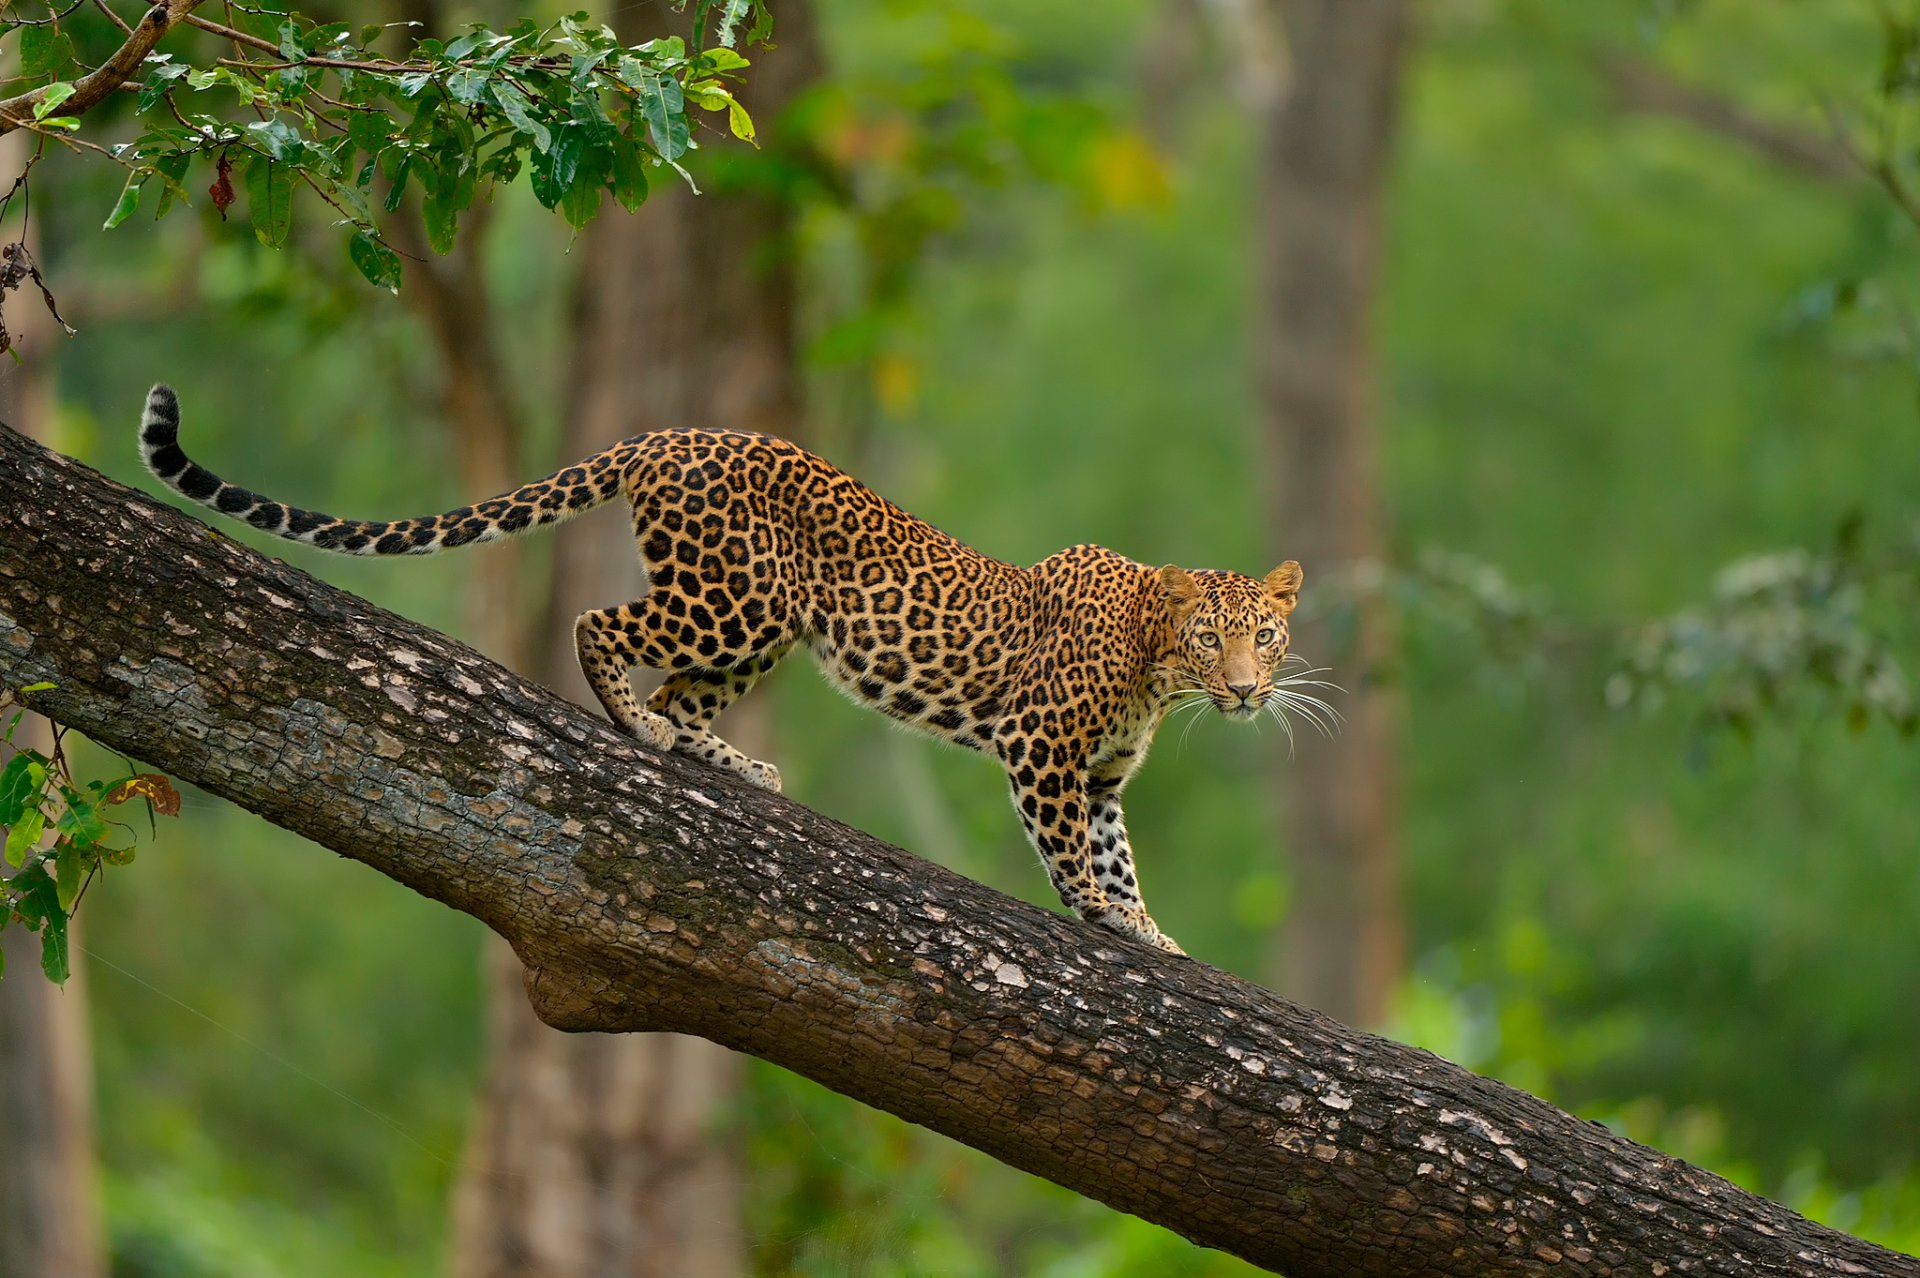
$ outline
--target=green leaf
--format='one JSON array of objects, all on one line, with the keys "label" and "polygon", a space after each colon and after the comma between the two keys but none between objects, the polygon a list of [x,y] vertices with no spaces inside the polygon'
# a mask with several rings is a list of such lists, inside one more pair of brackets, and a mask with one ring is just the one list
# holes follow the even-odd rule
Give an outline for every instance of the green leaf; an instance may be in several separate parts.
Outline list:
[{"label": "green leaf", "polygon": [[714,73],[741,69],[749,66],[749,60],[731,47],[708,48],[699,55],[698,64],[701,73]]},{"label": "green leaf", "polygon": [[391,137],[391,120],[382,112],[357,110],[348,112],[348,138],[354,147],[371,155],[378,154]]},{"label": "green leaf", "polygon": [[291,20],[281,22],[278,30],[279,42],[279,51],[283,59],[290,62],[299,62],[305,60],[306,52],[302,45],[298,26]]},{"label": "green leaf", "polygon": [[754,24],[748,33],[747,40],[748,44],[764,44],[771,38],[774,28],[773,15],[764,0],[752,0],[755,17]]},{"label": "green leaf", "polygon": [[634,86],[637,94],[637,105],[648,126],[654,148],[665,159],[670,161],[680,158],[688,149],[689,130],[685,114],[684,95],[678,81],[647,68]]},{"label": "green leaf", "polygon": [[64,983],[70,972],[67,931],[67,916],[59,903],[57,886],[42,863],[36,863],[12,878],[10,885],[16,896],[16,908],[28,925],[42,934],[42,971],[56,983]]},{"label": "green leaf", "polygon": [[471,105],[481,102],[486,96],[489,77],[485,71],[477,68],[462,68],[447,78],[447,90],[454,100],[464,105]]},{"label": "green leaf", "polygon": [[138,205],[145,175],[137,173],[131,173],[115,205],[104,224],[103,230],[112,230],[132,215]]},{"label": "green leaf", "polygon": [[556,206],[566,190],[555,181],[552,152],[542,153],[536,152],[532,158],[530,182],[534,195],[544,208],[551,209]]},{"label": "green leaf", "polygon": [[685,43],[680,36],[666,36],[647,41],[634,47],[636,51],[657,62],[676,63],[684,61],[686,54]]},{"label": "green leaf", "polygon": [[50,85],[43,96],[34,106],[33,116],[36,121],[45,120],[52,111],[76,92],[75,86],[70,82],[61,81]]},{"label": "green leaf", "polygon": [[373,285],[397,292],[401,281],[402,266],[398,254],[363,229],[350,239],[348,248],[351,259],[364,277]]},{"label": "green leaf", "polygon": [[67,919],[64,915],[54,914],[49,917],[42,933],[42,969],[47,978],[57,985],[63,985],[71,974]]},{"label": "green leaf", "polygon": [[619,134],[614,138],[611,155],[610,182],[615,199],[629,212],[637,210],[647,198],[648,190],[644,154],[639,144],[626,134]]},{"label": "green leaf", "polygon": [[576,89],[585,90],[595,69],[614,51],[610,46],[585,55],[575,54],[571,60],[571,80]]},{"label": "green leaf", "polygon": [[60,909],[70,915],[82,887],[92,859],[89,853],[72,843],[64,841],[58,845],[55,856],[56,874],[56,893]]},{"label": "green leaf", "polygon": [[89,850],[107,834],[107,824],[94,805],[75,791],[62,789],[67,806],[56,821],[56,828],[66,840],[78,846],[84,851]]},{"label": "green leaf", "polygon": [[553,134],[553,150],[544,155],[534,155],[534,197],[545,207],[553,208],[574,185],[574,179],[580,175],[580,154],[586,150],[586,133],[575,125],[567,125]]},{"label": "green leaf", "polygon": [[40,681],[29,684],[17,689],[18,693],[24,694],[55,689],[58,685],[49,681]]},{"label": "green leaf", "polygon": [[391,148],[379,154],[380,167],[389,182],[389,191],[383,207],[389,212],[396,212],[402,203],[408,179],[411,173],[412,161],[409,154],[396,148]]},{"label": "green leaf", "polygon": [[19,868],[44,834],[45,816],[36,808],[28,808],[10,826],[4,849],[5,858],[10,867]]},{"label": "green leaf", "polygon": [[455,240],[458,212],[451,186],[441,192],[437,192],[423,201],[422,208],[430,245],[437,254],[444,255],[452,251]]},{"label": "green leaf", "polygon": [[250,215],[257,238],[265,245],[277,248],[284,244],[290,229],[294,175],[290,165],[255,155],[250,158],[246,178]]},{"label": "green leaf", "polygon": [[755,142],[755,129],[747,111],[731,93],[716,80],[703,80],[687,86],[685,92],[706,109],[728,111],[730,129],[734,136],[750,143]]},{"label": "green leaf", "polygon": [[604,185],[583,172],[566,191],[561,200],[561,209],[569,224],[577,230],[589,223],[598,212]]},{"label": "green leaf", "polygon": [[529,100],[517,87],[502,80],[490,86],[493,99],[506,117],[518,130],[532,136],[537,150],[545,152],[552,146],[552,138],[549,129],[531,115]]},{"label": "green leaf", "polygon": [[29,78],[55,74],[74,58],[74,49],[70,37],[49,24],[22,28],[19,45],[20,73]]},{"label": "green leaf", "polygon": [[737,40],[736,29],[745,18],[752,5],[752,0],[727,0],[718,24],[718,36],[721,44],[726,50],[730,50]]},{"label": "green leaf", "polygon": [[166,61],[167,55],[149,55],[138,97],[138,109],[143,112],[152,109],[164,97],[172,83],[189,75],[192,69],[188,64]]},{"label": "green leaf", "polygon": [[22,813],[39,806],[47,773],[44,764],[37,752],[23,751],[13,756],[0,772],[0,825],[12,825],[21,819]]},{"label": "green leaf", "polygon": [[156,220],[166,214],[175,200],[190,202],[183,183],[192,157],[187,154],[180,153],[160,157],[154,163],[154,168],[163,183],[155,216]]},{"label": "green leaf", "polygon": [[442,56],[449,61],[457,60],[466,56],[488,39],[488,32],[483,24],[467,35],[457,38],[444,49]]},{"label": "green leaf", "polygon": [[293,162],[299,159],[305,147],[304,141],[298,131],[281,119],[274,118],[249,124],[247,129],[275,162]]}]

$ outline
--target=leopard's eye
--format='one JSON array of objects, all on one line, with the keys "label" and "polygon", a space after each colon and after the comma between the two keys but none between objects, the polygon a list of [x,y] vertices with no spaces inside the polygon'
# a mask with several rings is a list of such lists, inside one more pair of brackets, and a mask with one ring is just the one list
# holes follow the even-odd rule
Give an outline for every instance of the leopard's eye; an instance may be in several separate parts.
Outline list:
[{"label": "leopard's eye", "polygon": [[1271,628],[1263,628],[1255,635],[1256,645],[1265,646],[1272,643],[1276,637],[1276,632]]},{"label": "leopard's eye", "polygon": [[1220,644],[1219,636],[1212,632],[1201,632],[1198,636],[1198,640],[1202,647],[1210,649],[1218,648]]}]

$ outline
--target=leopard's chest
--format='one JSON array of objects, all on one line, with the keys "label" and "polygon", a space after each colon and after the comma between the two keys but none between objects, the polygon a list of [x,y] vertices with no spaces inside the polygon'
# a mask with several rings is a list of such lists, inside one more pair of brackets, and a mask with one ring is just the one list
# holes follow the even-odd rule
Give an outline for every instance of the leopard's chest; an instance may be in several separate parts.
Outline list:
[{"label": "leopard's chest", "polygon": [[1142,760],[1165,711],[1156,698],[1140,697],[1123,702],[1108,720],[1108,725],[1096,743],[1088,765],[1096,775],[1129,776]]}]

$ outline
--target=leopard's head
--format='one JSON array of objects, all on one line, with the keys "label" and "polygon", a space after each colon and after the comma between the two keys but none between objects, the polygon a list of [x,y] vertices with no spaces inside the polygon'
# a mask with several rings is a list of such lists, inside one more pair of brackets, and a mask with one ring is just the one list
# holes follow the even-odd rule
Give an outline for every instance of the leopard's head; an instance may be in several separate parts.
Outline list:
[{"label": "leopard's head", "polygon": [[[1290,660],[1288,616],[1294,611],[1304,575],[1299,564],[1289,559],[1260,580],[1225,571],[1189,571],[1170,565],[1159,570],[1155,584],[1168,623],[1167,649],[1159,655],[1159,669],[1172,675],[1168,691],[1177,700],[1197,699],[1202,694],[1230,718],[1250,719],[1269,707],[1285,723],[1284,711],[1290,706],[1312,716],[1319,710],[1331,718],[1332,710],[1305,688],[1288,686],[1317,671],[1302,669],[1292,678],[1277,673]],[[1305,697],[1310,705],[1293,704]]]}]

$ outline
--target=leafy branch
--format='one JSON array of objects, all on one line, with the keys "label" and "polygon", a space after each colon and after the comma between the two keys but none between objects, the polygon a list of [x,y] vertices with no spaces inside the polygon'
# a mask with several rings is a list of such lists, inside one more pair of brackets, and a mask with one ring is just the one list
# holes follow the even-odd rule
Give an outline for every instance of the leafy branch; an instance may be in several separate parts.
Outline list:
[{"label": "leafy branch", "polygon": [[[77,62],[73,42],[56,23],[0,30],[19,37],[21,79],[38,84],[0,103],[0,132],[21,127],[72,147],[102,153],[128,170],[125,183],[105,222],[110,229],[127,221],[153,189],[156,217],[190,201],[188,174],[196,164],[211,169],[210,199],[224,217],[244,185],[251,225],[263,244],[282,246],[291,233],[297,189],[305,187],[334,210],[353,263],[371,283],[394,290],[400,283],[402,258],[382,231],[382,218],[398,211],[410,185],[419,186],[427,243],[438,254],[451,251],[460,216],[479,195],[526,174],[537,199],[578,229],[596,215],[606,194],[630,210],[646,199],[649,170],[668,167],[687,178],[681,159],[696,146],[692,107],[722,115],[732,135],[752,142],[755,125],[734,92],[748,59],[736,47],[735,27],[753,17],[749,39],[771,32],[764,4],[696,0],[695,34],[716,27],[720,42],[708,49],[673,36],[628,47],[580,13],[544,25],[526,19],[501,32],[478,23],[454,40],[420,39],[402,60],[369,49],[388,28],[324,22],[236,5],[231,26],[191,13],[199,0],[171,0],[148,11],[109,60],[77,79],[66,78]],[[118,90],[129,91],[139,132],[132,141],[105,146],[71,137],[82,115]],[[152,51],[160,36],[180,24],[228,41],[234,55],[192,60]]]},{"label": "leafy branch", "polygon": [[[180,796],[166,776],[133,771],[113,781],[75,782],[63,746],[65,729],[54,724],[50,753],[12,745],[23,714],[16,711],[0,740],[0,748],[11,755],[0,769],[0,827],[5,827],[4,858],[12,873],[0,883],[0,931],[16,919],[41,936],[43,970],[49,979],[62,984],[70,974],[69,925],[89,885],[108,867],[130,864],[136,851],[130,838],[123,846],[111,843],[115,829],[131,834],[130,827],[109,817],[109,810],[137,798],[145,801],[150,815],[178,815]],[[40,682],[19,690],[22,694],[48,690],[55,685]],[[13,702],[15,692],[0,689],[0,709]],[[0,951],[0,973],[4,973],[4,953]]]},{"label": "leafy branch", "polygon": [[[1408,623],[1496,666],[1504,682],[1540,682],[1575,671],[1603,670],[1605,703],[1615,711],[1655,714],[1675,703],[1694,707],[1705,725],[1750,734],[1762,721],[1798,713],[1839,713],[1856,732],[1879,720],[1910,737],[1920,732],[1920,708],[1899,654],[1913,647],[1912,617],[1920,616],[1920,531],[1883,545],[1870,545],[1859,520],[1848,520],[1828,549],[1795,548],[1744,557],[1722,567],[1704,598],[1660,617],[1628,622],[1587,622],[1556,611],[1542,594],[1517,587],[1497,566],[1461,553],[1428,550],[1406,564],[1369,564],[1325,586],[1313,606],[1336,648],[1350,639],[1358,610],[1367,599],[1385,594]],[[1390,677],[1391,671],[1358,671],[1352,678]]]}]

